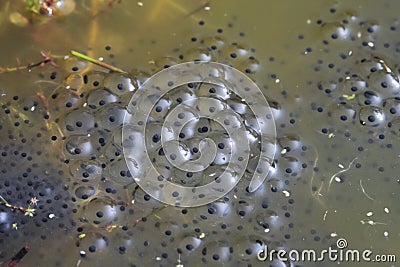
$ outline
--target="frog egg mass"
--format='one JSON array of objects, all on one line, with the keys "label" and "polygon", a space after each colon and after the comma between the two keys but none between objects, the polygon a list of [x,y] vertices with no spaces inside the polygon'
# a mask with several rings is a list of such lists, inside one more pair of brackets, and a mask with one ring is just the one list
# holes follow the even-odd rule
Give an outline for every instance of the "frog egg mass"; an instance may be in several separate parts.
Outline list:
[{"label": "frog egg mass", "polygon": [[[369,248],[376,254],[395,254],[399,238],[396,220],[399,179],[397,173],[400,102],[398,31],[400,24],[393,11],[381,17],[388,10],[394,10],[395,3],[388,1],[376,13],[351,3],[321,4],[321,10],[312,10],[300,23],[301,12],[286,22],[293,29],[285,32],[283,42],[277,34],[262,31],[267,18],[251,18],[250,12],[231,7],[224,8],[211,2],[181,18],[181,30],[166,29],[168,35],[141,32],[127,40],[105,36],[95,47],[73,46],[74,55],[54,57],[57,68],[47,63],[25,70],[0,72],[0,266],[267,266],[332,266],[338,262],[303,261],[298,259],[283,260],[276,256],[264,262],[259,259],[265,248],[276,251],[337,249],[340,237],[355,249]],[[100,9],[98,15],[137,21],[130,12],[147,11],[145,2],[110,1],[108,8]],[[157,16],[153,15],[141,22],[151,28]],[[27,244],[29,248],[22,257],[19,251]],[[71,12],[63,18],[70,23]],[[120,12],[119,18],[112,14],[113,10]],[[73,2],[73,10],[82,5]],[[172,14],[166,9],[165,20]],[[94,59],[95,53],[105,58]]]}]

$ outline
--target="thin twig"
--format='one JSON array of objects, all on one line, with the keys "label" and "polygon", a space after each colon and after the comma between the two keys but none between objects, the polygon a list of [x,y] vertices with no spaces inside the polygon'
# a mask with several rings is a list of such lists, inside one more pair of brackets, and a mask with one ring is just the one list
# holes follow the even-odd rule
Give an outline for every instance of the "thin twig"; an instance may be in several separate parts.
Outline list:
[{"label": "thin twig", "polygon": [[375,201],[375,199],[374,199],[367,194],[362,184],[362,180],[360,178],[360,186],[363,193],[367,198],[373,201]]},{"label": "thin twig", "polygon": [[[4,68],[0,67],[0,73],[11,72],[22,70],[30,70],[36,67],[43,67],[47,64],[49,63],[50,64],[56,68],[59,68],[59,66],[55,63],[53,58],[51,57],[50,52],[46,53],[42,51],[41,50],[41,55],[42,55],[44,59],[36,63],[30,64],[25,66],[9,67]],[[17,59],[17,63],[19,63],[19,59]]]},{"label": "thin twig", "polygon": [[9,260],[8,261],[1,264],[0,267],[16,267],[19,262],[24,258],[29,251],[30,250],[30,246],[29,245],[25,245],[24,247],[20,249],[16,255],[15,255]]},{"label": "thin twig", "polygon": [[348,171],[351,167],[351,166],[353,163],[357,158],[356,156],[349,164],[347,168],[340,171],[332,175],[329,182],[327,190],[327,194],[328,193],[333,180],[336,176],[344,172]]},{"label": "thin twig", "polygon": [[18,206],[12,205],[7,201],[0,195],[0,204],[2,204],[9,208],[10,209],[14,210],[18,210],[25,213],[23,215],[32,217],[35,215],[36,209],[31,208],[31,204],[35,204],[36,206],[37,201],[36,197],[31,199],[31,200],[28,206],[25,208],[21,206]]},{"label": "thin twig", "polygon": [[70,53],[74,56],[89,62],[105,68],[115,72],[126,74],[128,74],[129,73],[119,68],[112,66],[101,61],[88,56],[73,50],[71,50]]}]

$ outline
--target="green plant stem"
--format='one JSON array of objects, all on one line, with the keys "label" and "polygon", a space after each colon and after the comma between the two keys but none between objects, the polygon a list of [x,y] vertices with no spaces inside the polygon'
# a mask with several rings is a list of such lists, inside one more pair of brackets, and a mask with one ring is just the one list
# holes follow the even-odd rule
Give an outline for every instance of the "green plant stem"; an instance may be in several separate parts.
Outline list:
[{"label": "green plant stem", "polygon": [[71,50],[70,53],[74,56],[89,62],[105,68],[115,72],[126,74],[128,74],[129,73],[121,69],[110,65],[103,62],[99,60],[97,60],[88,56],[73,50]]}]

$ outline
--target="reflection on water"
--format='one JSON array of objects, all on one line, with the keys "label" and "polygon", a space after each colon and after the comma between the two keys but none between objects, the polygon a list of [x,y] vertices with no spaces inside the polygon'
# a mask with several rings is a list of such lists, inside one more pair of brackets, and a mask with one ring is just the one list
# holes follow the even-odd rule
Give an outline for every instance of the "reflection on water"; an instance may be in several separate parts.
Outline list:
[{"label": "reflection on water", "polygon": [[[399,98],[398,34],[397,4],[388,0],[378,7],[368,3],[293,3],[289,9],[286,4],[245,3],[233,5],[223,0],[217,3],[198,1],[186,5],[179,1],[132,2],[128,1],[84,1],[77,3],[73,13],[20,27],[12,24],[4,11],[0,16],[1,68],[39,63],[37,67],[0,74],[0,135],[0,194],[4,199],[0,208],[0,262],[6,262],[27,243],[31,249],[21,262],[21,266],[200,266],[204,265],[217,266],[267,266],[271,263],[257,260],[257,253],[267,245],[272,249],[326,249],[340,238],[346,239],[350,249],[370,249],[375,254],[397,254],[399,235],[396,223],[399,218],[398,174]],[[263,91],[272,109],[277,129],[277,152],[271,172],[262,186],[252,194],[245,190],[249,182],[243,178],[236,188],[216,202],[196,208],[176,208],[157,202],[135,185],[122,154],[121,124],[127,103],[148,77],[165,67],[196,59],[214,61],[232,65],[253,79]],[[115,73],[72,56],[66,57],[71,49],[103,57],[105,62],[125,70],[128,74]],[[326,261],[322,263],[292,262],[286,266],[333,266],[333,262]],[[181,90],[170,95],[171,99],[189,99],[191,90]],[[187,134],[208,128],[207,121],[200,120]],[[51,65],[39,53],[49,50],[58,68]],[[7,12],[15,12],[19,5],[2,3]],[[246,114],[247,106],[226,102]],[[364,265],[359,262],[342,264],[353,266]],[[285,266],[276,259],[272,266]],[[261,9],[265,16],[256,16]],[[154,155],[162,160],[164,154]],[[381,266],[394,266],[392,262]]]}]

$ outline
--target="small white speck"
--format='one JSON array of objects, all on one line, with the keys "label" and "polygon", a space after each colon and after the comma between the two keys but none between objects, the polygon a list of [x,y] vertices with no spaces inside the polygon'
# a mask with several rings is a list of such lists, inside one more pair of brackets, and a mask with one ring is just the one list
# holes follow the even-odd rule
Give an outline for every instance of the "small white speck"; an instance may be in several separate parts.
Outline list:
[{"label": "small white speck", "polygon": [[287,149],[285,148],[281,150],[281,154],[283,155],[287,153]]},{"label": "small white speck", "polygon": [[176,267],[184,267],[183,264],[181,264],[180,254],[178,254],[178,258]]},{"label": "small white speck", "polygon": [[35,106],[32,106],[30,110],[33,112],[35,110]]},{"label": "small white speck", "polygon": [[80,251],[80,255],[86,255],[86,252],[82,250]]},{"label": "small white speck", "polygon": [[368,220],[362,220],[360,221],[362,224],[377,225],[387,225],[387,223],[382,222],[378,222],[371,220],[366,221]]},{"label": "small white speck", "polygon": [[69,85],[68,85],[64,88],[69,89],[72,87]]},{"label": "small white speck", "polygon": [[275,82],[277,85],[280,81],[280,79],[276,79]]},{"label": "small white speck", "polygon": [[131,204],[134,204],[135,202],[135,200],[133,200],[132,199]]},{"label": "small white speck", "polygon": [[368,42],[368,46],[372,48],[373,46],[374,48],[374,43],[372,42]]},{"label": "small white speck", "polygon": [[337,237],[339,235],[337,233],[333,232],[329,235],[332,237]]},{"label": "small white speck", "polygon": [[267,233],[271,230],[268,228],[263,231],[266,233]]},{"label": "small white speck", "polygon": [[351,49],[348,53],[349,57],[350,56],[354,53],[353,52]]},{"label": "small white speck", "polygon": [[209,6],[205,6],[204,9],[205,10],[207,11],[211,10],[211,7]]},{"label": "small white speck", "polygon": [[67,54],[65,57],[64,55],[64,60],[66,60],[70,58]]},{"label": "small white speck", "polygon": [[143,2],[139,2],[141,1],[137,2],[137,5],[142,7],[143,6]]},{"label": "small white speck", "polygon": [[371,212],[367,212],[366,215],[367,217],[371,217],[373,214],[373,212],[369,211]]},{"label": "small white speck", "polygon": [[98,59],[99,61],[103,61],[105,59],[103,57],[99,57]]},{"label": "small white speck", "polygon": [[157,262],[158,261],[162,260],[162,257],[156,257]]},{"label": "small white speck", "polygon": [[311,24],[311,20],[309,18],[306,22],[307,24]]},{"label": "small white speck", "polygon": [[392,72],[392,71],[383,60],[378,61],[381,63],[382,63],[383,66],[387,72]]},{"label": "small white speck", "polygon": [[384,212],[388,214],[390,212],[388,208],[386,206],[384,209]]},{"label": "small white speck", "polygon": [[83,105],[83,107],[86,107],[88,105],[86,101]]},{"label": "small white speck", "polygon": [[357,35],[358,38],[361,38],[362,36],[361,32],[358,32]]},{"label": "small white speck", "polygon": [[343,169],[345,167],[343,165],[339,163],[338,166],[339,168]]},{"label": "small white speck", "polygon": [[201,239],[205,237],[205,233],[201,233],[199,236],[200,240]]},{"label": "small white speck", "polygon": [[290,196],[290,192],[289,192],[285,190],[281,192],[286,196],[284,197],[289,197]]},{"label": "small white speck", "polygon": [[385,236],[383,237],[388,237],[389,233],[386,231],[384,231],[383,235]]},{"label": "small white speck", "polygon": [[55,218],[55,214],[51,213],[48,215],[49,219],[51,219]]},{"label": "small white speck", "polygon": [[339,183],[342,182],[341,178],[336,176],[335,179],[335,181]]}]

